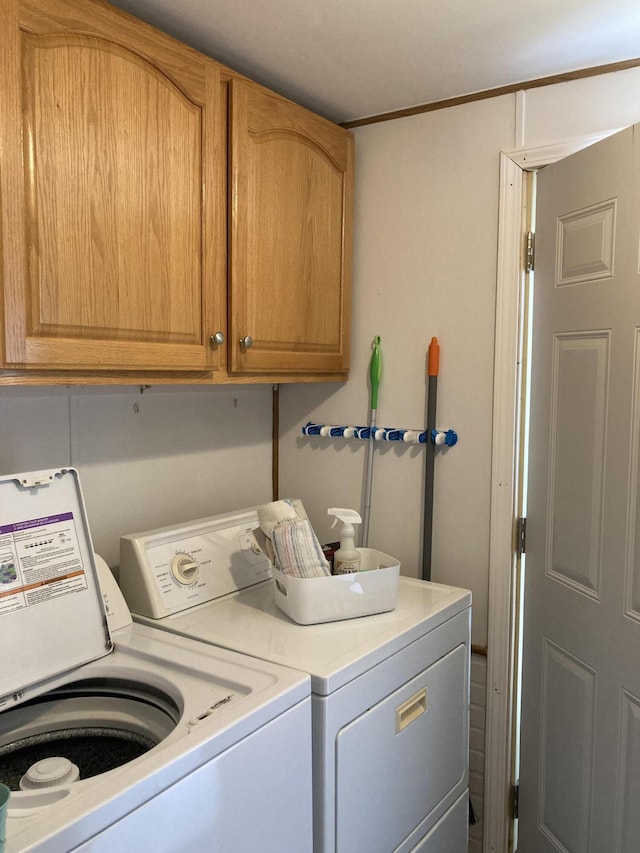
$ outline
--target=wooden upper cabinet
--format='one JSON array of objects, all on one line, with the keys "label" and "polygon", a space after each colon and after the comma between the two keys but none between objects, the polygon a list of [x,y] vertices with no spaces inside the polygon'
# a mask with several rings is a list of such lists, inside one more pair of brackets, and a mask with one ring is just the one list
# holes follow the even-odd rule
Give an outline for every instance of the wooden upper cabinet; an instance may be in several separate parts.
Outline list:
[{"label": "wooden upper cabinet", "polygon": [[[353,156],[353,134],[258,86],[234,78],[230,84],[230,155],[229,368],[230,373],[346,373],[349,363]],[[239,343],[249,337],[248,346]]]},{"label": "wooden upper cabinet", "polygon": [[1,19],[0,166],[4,287],[4,364],[9,367],[124,370],[214,370],[226,365],[226,347],[210,343],[211,336],[226,330],[226,107],[217,64],[100,0],[3,0]]}]

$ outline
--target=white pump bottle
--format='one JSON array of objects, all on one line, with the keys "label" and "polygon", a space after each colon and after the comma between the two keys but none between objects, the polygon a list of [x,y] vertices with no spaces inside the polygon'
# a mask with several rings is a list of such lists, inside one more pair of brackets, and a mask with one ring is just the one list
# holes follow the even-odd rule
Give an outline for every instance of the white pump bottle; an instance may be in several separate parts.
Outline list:
[{"label": "white pump bottle", "polygon": [[333,562],[333,575],[350,573],[360,571],[361,554],[355,546],[355,537],[354,524],[360,524],[362,520],[359,514],[354,510],[341,508],[329,508],[327,514],[335,516],[333,527],[338,519],[343,523],[340,535],[340,548],[334,553]]}]

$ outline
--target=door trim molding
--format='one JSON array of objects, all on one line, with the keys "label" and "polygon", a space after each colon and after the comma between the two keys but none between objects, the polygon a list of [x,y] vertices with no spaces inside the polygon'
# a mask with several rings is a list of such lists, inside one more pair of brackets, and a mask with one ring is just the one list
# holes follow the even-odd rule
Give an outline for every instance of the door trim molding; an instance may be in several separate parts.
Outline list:
[{"label": "door trim molding", "polygon": [[485,737],[485,781],[483,850],[487,853],[505,853],[509,848],[509,798],[511,782],[512,679],[513,659],[513,591],[514,527],[516,511],[518,361],[518,343],[523,237],[524,174],[522,168],[507,154],[501,152],[498,230],[498,254],[494,364],[494,387],[492,445],[488,613],[487,710]]},{"label": "door trim molding", "polygon": [[623,127],[596,133],[575,139],[528,148],[515,150],[502,153],[524,170],[532,170],[553,163],[582,149],[598,142],[607,137],[624,129]]},{"label": "door trim molding", "polygon": [[490,514],[488,630],[487,688],[487,711],[485,735],[484,816],[483,850],[487,853],[504,853],[510,849],[510,809],[514,679],[514,583],[515,535],[518,458],[519,351],[521,283],[523,272],[524,171],[536,169],[555,162],[614,133],[616,129],[552,144],[500,153],[494,380]]}]

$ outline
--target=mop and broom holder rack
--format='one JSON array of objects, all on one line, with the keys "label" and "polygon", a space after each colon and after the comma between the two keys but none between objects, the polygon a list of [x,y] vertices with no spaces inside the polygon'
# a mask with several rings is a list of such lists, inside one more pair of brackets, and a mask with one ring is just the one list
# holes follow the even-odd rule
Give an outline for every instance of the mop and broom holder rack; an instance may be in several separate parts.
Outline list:
[{"label": "mop and broom holder rack", "polygon": [[458,435],[453,429],[442,430],[436,428],[436,397],[440,350],[437,337],[432,337],[428,350],[427,369],[428,385],[426,430],[377,427],[378,394],[381,376],[380,336],[376,336],[373,341],[369,374],[371,391],[369,426],[359,426],[321,424],[310,421],[301,429],[303,436],[334,439],[360,439],[367,440],[366,476],[363,505],[362,544],[365,548],[368,543],[375,441],[425,445],[425,479],[422,579],[429,581],[431,577],[432,527],[433,501],[434,460],[438,446],[451,447],[458,442]]},{"label": "mop and broom holder rack", "polygon": [[430,430],[421,430],[383,427],[338,425],[322,424],[309,421],[302,429],[302,434],[306,436],[315,436],[325,438],[336,438],[368,440],[372,438],[376,441],[397,442],[408,444],[431,444],[437,446],[454,446],[458,440],[457,433],[452,429],[443,430],[434,428]]}]

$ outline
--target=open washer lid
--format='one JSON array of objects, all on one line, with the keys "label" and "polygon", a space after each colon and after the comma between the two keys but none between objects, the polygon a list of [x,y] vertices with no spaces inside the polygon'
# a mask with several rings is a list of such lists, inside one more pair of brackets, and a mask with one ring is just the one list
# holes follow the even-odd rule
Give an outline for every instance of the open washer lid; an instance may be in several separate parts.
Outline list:
[{"label": "open washer lid", "polygon": [[3,652],[0,670],[0,709],[15,705],[46,691],[50,680],[109,653],[113,648],[99,585],[88,523],[77,470],[70,468],[0,476],[0,648]]}]

